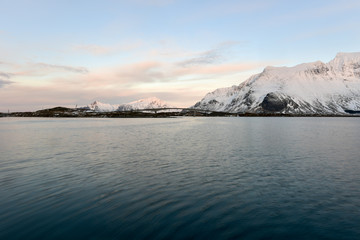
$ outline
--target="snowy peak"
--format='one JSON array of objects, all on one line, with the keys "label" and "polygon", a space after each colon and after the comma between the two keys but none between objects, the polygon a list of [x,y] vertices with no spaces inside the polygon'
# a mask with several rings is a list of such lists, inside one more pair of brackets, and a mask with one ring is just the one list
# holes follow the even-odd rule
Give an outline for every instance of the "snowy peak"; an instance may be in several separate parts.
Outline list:
[{"label": "snowy peak", "polygon": [[350,62],[360,62],[360,52],[348,53],[342,52],[338,52],[336,56],[331,62],[337,62],[339,61],[343,63]]},{"label": "snowy peak", "polygon": [[334,70],[333,71],[341,73],[342,76],[349,77],[360,77],[360,53],[338,53],[334,59],[328,63],[329,67]]}]

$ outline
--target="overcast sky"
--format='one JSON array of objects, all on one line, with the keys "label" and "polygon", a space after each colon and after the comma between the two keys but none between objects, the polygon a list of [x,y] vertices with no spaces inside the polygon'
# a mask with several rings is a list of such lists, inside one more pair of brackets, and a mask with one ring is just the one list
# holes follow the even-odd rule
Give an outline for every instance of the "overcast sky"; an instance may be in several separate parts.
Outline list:
[{"label": "overcast sky", "polygon": [[122,0],[0,0],[0,112],[35,110],[48,107],[86,105],[95,100],[115,104],[123,103],[154,96],[179,107],[185,107],[195,104],[207,93],[221,87],[237,85],[269,65],[276,66],[291,66],[304,62],[313,62],[319,60],[327,62],[334,58],[337,52],[360,52],[360,1],[354,0],[322,1],[250,0]]}]

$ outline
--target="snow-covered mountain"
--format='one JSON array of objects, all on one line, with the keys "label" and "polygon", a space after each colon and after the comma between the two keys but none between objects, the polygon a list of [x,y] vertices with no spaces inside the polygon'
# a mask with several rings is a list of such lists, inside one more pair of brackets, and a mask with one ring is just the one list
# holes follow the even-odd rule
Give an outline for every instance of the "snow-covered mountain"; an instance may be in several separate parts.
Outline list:
[{"label": "snow-covered mountain", "polygon": [[151,97],[151,98],[142,99],[128,103],[122,104],[117,104],[111,105],[113,104],[102,103],[98,101],[95,101],[86,107],[87,108],[94,111],[101,112],[122,111],[128,111],[142,109],[146,109],[165,108],[169,108],[174,107],[159,99],[155,97]]},{"label": "snow-covered mountain", "polygon": [[116,111],[120,105],[116,105],[105,103],[104,103],[97,101],[92,102],[94,103],[89,104],[86,108],[93,111],[100,112],[109,112]]},{"label": "snow-covered mountain", "polygon": [[266,67],[261,73],[254,75],[240,85],[231,87],[218,89],[208,94],[199,102],[194,105],[194,108],[211,110],[215,111],[238,112],[267,113],[310,114],[344,114],[345,110],[360,111],[360,53],[338,53],[334,59],[327,63],[319,61],[311,63],[306,63],[291,67]]}]

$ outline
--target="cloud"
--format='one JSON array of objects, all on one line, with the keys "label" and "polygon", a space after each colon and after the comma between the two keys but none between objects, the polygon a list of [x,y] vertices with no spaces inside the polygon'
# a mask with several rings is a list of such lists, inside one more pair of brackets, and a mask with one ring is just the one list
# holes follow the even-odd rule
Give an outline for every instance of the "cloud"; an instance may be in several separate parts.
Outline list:
[{"label": "cloud", "polygon": [[9,80],[10,78],[14,76],[14,74],[5,72],[0,72],[0,88],[5,87],[3,86],[8,85],[10,84],[15,82]]},{"label": "cloud", "polygon": [[0,88],[4,87],[6,85],[13,83],[12,81],[0,79]]},{"label": "cloud", "polygon": [[43,69],[55,71],[63,71],[77,73],[85,74],[89,72],[87,68],[83,67],[76,67],[60,65],[56,65],[44,63],[36,63],[35,66],[40,68]]},{"label": "cloud", "polygon": [[187,67],[201,65],[205,65],[219,63],[217,62],[221,61],[222,56],[221,55],[216,48],[213,50],[207,51],[200,54],[199,55],[199,56],[192,58],[186,60],[178,63],[179,65],[183,67]]},{"label": "cloud", "polygon": [[145,62],[141,62],[129,65],[127,65],[120,67],[116,75],[121,79],[127,80],[125,79],[131,80],[131,81],[136,79],[141,82],[153,82],[161,79],[164,78],[164,74],[162,72],[163,67],[164,69],[164,65],[160,62],[152,61],[149,61]]},{"label": "cloud", "polygon": [[84,67],[80,67],[64,65],[60,65],[40,62],[40,63],[29,62],[25,63],[20,63],[2,62],[2,69],[4,69],[7,71],[0,71],[0,78],[11,79],[9,78],[30,77],[41,77],[46,76],[51,77],[56,74],[57,75],[66,73],[85,74],[89,73],[88,69]]},{"label": "cloud", "polygon": [[82,78],[82,82],[85,88],[101,88],[105,89],[114,88],[123,88],[132,85],[146,82],[150,82],[163,81],[165,77],[163,71],[167,71],[166,70],[165,64],[160,62],[154,61],[144,61],[126,64],[110,67],[95,69],[90,73]]},{"label": "cloud", "polygon": [[4,78],[9,79],[13,76],[15,75],[11,73],[1,72],[0,73],[0,77]]},{"label": "cloud", "polygon": [[189,67],[201,65],[208,65],[215,64],[219,63],[224,60],[224,53],[230,48],[234,46],[239,44],[239,42],[230,41],[228,42],[224,42],[220,44],[215,48],[198,54],[194,57],[185,60],[178,63],[179,66],[185,67]]}]

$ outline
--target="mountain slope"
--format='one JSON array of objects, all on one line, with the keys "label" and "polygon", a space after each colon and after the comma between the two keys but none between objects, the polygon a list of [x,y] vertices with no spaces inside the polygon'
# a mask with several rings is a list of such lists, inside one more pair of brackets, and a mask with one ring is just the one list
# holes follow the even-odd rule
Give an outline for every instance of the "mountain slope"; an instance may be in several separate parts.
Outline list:
[{"label": "mountain slope", "polygon": [[328,63],[317,62],[301,64],[293,67],[267,67],[262,72],[251,77],[240,85],[219,89],[207,94],[202,100],[194,105],[195,108],[217,111],[234,112],[271,113],[306,114],[344,114],[346,109],[355,111],[360,110],[360,53],[338,53],[334,59]]}]

